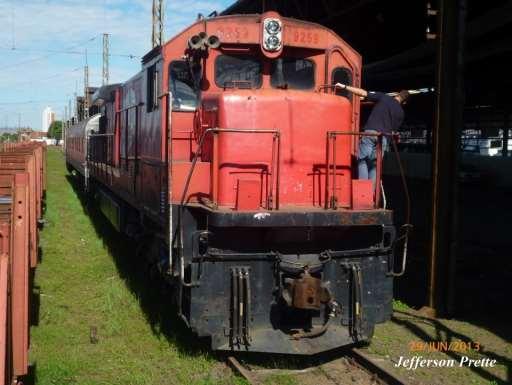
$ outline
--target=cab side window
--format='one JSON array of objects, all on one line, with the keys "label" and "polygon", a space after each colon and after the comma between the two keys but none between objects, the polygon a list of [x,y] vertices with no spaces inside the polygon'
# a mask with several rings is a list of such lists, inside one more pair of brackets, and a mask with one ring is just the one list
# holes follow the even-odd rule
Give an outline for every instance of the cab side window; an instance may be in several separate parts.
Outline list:
[{"label": "cab side window", "polygon": [[[332,71],[331,82],[333,84],[340,83],[348,85],[352,85],[352,73],[348,68],[344,67],[337,67]],[[336,95],[342,96],[350,100],[352,99],[352,94],[346,90],[338,89],[336,91]]]},{"label": "cab side window", "polygon": [[174,111],[195,111],[198,104],[200,93],[200,84],[202,69],[200,65],[181,60],[171,62],[169,68],[169,89],[171,90],[173,98],[173,103],[172,107]]}]

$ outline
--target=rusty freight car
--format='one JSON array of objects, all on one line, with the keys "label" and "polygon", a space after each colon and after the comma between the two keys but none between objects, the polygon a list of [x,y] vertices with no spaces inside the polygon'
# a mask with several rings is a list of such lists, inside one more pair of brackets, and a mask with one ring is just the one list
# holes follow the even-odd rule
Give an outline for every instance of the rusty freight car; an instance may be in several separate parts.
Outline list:
[{"label": "rusty freight car", "polygon": [[358,180],[353,164],[358,148],[360,100],[332,86],[338,82],[360,86],[362,61],[360,55],[331,30],[316,24],[282,17],[273,11],[258,15],[241,15],[214,17],[198,21],[143,57],[141,71],[125,83],[99,88],[91,101],[100,114],[68,130],[66,148],[67,168],[78,173],[89,193],[97,199],[101,209],[116,228],[147,243],[147,257],[171,285],[180,318],[200,336],[210,337],[212,349],[311,354],[371,338],[375,324],[389,319],[391,312],[395,232],[392,211],[382,206],[380,182],[374,190],[371,181]]},{"label": "rusty freight car", "polygon": [[18,378],[28,374],[29,321],[31,290],[31,269],[35,268],[38,260],[38,223],[42,219],[44,198],[46,186],[45,173],[45,146],[37,143],[20,143],[16,144],[6,144],[0,147],[0,384],[10,385],[18,383]]}]

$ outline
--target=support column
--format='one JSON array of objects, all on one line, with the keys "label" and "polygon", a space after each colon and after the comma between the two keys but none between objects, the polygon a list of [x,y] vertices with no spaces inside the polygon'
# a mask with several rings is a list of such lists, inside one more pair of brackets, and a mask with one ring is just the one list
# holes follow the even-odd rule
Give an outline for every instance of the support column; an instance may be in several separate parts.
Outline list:
[{"label": "support column", "polygon": [[446,316],[453,312],[457,247],[458,164],[460,155],[460,138],[463,125],[464,93],[464,43],[466,8],[466,0],[440,0],[438,38],[437,84],[436,121],[433,129],[432,166],[432,198],[431,241],[427,306],[433,316]]},{"label": "support column", "polygon": [[502,145],[502,156],[507,158],[508,154],[509,131],[510,127],[511,119],[511,115],[510,111],[506,110],[504,114],[503,134]]}]

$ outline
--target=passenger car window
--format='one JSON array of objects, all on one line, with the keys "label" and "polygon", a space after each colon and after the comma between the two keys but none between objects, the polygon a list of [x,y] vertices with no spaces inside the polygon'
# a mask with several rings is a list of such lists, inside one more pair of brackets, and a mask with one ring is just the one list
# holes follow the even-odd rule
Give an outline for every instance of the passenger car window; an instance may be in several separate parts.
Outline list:
[{"label": "passenger car window", "polygon": [[215,82],[218,87],[225,88],[260,88],[262,83],[262,64],[258,59],[248,56],[238,56],[222,55],[217,57],[215,64]]},{"label": "passenger car window", "polygon": [[272,62],[271,79],[271,85],[275,88],[306,89],[312,89],[315,85],[315,65],[312,60],[288,57],[289,58],[280,58]]},{"label": "passenger car window", "polygon": [[202,69],[200,65],[191,64],[185,61],[173,61],[170,65],[170,75],[169,77],[170,87],[173,97],[173,110],[182,111],[193,111],[197,108],[200,91],[200,82]]},{"label": "passenger car window", "polygon": [[[340,83],[348,85],[352,85],[352,76],[351,72],[348,68],[342,67],[337,67],[332,71],[332,75],[331,82],[333,84]],[[347,98],[351,100],[353,94],[344,89],[336,89],[336,95],[342,96]]]}]

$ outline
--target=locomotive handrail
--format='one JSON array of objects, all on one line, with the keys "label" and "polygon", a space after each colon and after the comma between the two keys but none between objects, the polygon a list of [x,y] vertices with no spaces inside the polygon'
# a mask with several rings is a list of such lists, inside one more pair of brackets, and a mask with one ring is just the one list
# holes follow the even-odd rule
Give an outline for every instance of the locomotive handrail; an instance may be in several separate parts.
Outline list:
[{"label": "locomotive handrail", "polygon": [[[378,208],[380,201],[381,168],[382,164],[382,136],[389,136],[393,134],[374,133],[343,131],[327,131],[327,147],[326,178],[326,188],[325,209],[330,209],[328,208],[337,209],[336,194],[336,145],[335,141],[337,136],[342,136],[346,135],[351,136],[362,136],[377,137],[378,142],[376,155],[377,159],[376,175],[377,177],[374,188],[375,204],[375,208]],[[332,138],[332,154],[333,162],[332,166],[333,170],[332,181],[332,195],[329,196],[329,182],[331,165],[330,146],[329,146]]]},{"label": "locomotive handrail", "polygon": [[[263,133],[272,134],[278,143],[277,150],[277,162],[276,171],[272,168],[272,176],[275,171],[277,174],[276,181],[276,195],[278,199],[279,192],[279,162],[280,140],[280,131],[273,129],[237,129],[229,128],[225,129],[219,128],[207,128],[202,134],[198,143],[190,169],[187,176],[179,206],[176,231],[170,240],[171,249],[176,238],[178,242],[178,249],[181,249],[182,235],[182,223],[183,209],[192,175],[205,139],[207,135],[225,132],[238,133]],[[183,286],[190,287],[194,285],[192,282],[188,283],[184,281],[184,265],[183,256],[181,253],[180,260],[180,278]],[[217,167],[215,163],[218,159],[215,149],[212,161],[214,169]],[[272,162],[275,162],[274,155],[274,145],[273,150]],[[276,198],[276,209],[278,209],[278,201]],[[214,138],[214,148],[216,145],[216,141]],[[214,175],[214,183],[216,176],[216,172]],[[273,189],[273,185],[271,183],[271,190]],[[169,163],[173,160],[169,159]],[[271,204],[271,199],[268,200]]]},{"label": "locomotive handrail", "polygon": [[[205,139],[208,134],[223,133],[238,133],[273,134],[275,139],[273,140],[277,140],[277,155],[275,155],[274,144],[272,149],[271,172],[270,194],[267,204],[267,209],[271,209],[272,201],[272,191],[274,188],[274,172],[276,175],[276,209],[279,209],[279,169],[280,147],[280,131],[273,129],[245,129],[223,128],[207,128],[202,134],[198,143],[186,181],[180,202],[180,206],[184,206],[185,201],[192,175]],[[212,157],[212,165],[214,169],[214,175],[212,183],[212,196],[214,204],[216,204],[217,192],[217,172],[215,163],[219,160],[216,152],[217,148],[216,140],[214,136],[214,153]],[[276,163],[276,168],[274,171],[274,163]]]},{"label": "locomotive handrail", "polygon": [[[402,276],[405,272],[408,247],[408,241],[409,233],[412,227],[410,220],[411,205],[409,192],[404,172],[396,143],[394,134],[382,133],[352,132],[348,131],[327,131],[327,153],[326,176],[326,199],[325,208],[328,209],[330,204],[331,208],[336,208],[335,194],[336,166],[336,153],[335,138],[339,135],[351,135],[377,137],[378,141],[377,150],[377,169],[376,171],[377,177],[375,185],[375,204],[377,209],[380,199],[382,156],[382,137],[385,136],[391,138],[391,143],[398,165],[405,197],[405,223],[401,228],[404,234],[395,240],[395,244],[402,239],[404,240],[401,268],[399,272],[390,271],[388,275],[396,277]],[[330,151],[329,143],[331,138],[333,138],[333,195],[329,198],[329,176],[331,164],[330,163]]]}]

